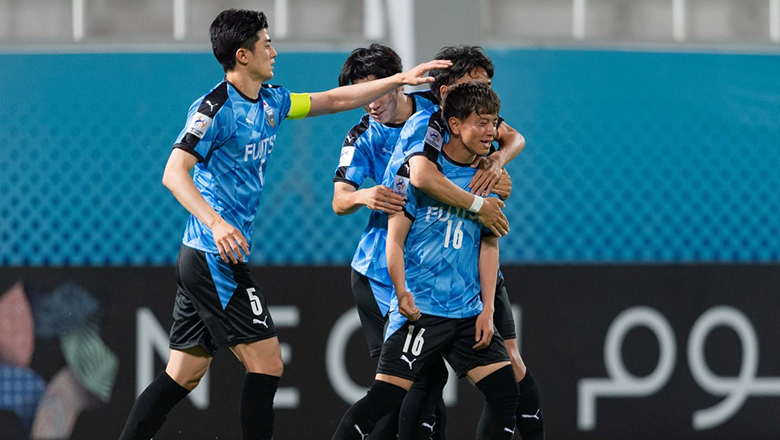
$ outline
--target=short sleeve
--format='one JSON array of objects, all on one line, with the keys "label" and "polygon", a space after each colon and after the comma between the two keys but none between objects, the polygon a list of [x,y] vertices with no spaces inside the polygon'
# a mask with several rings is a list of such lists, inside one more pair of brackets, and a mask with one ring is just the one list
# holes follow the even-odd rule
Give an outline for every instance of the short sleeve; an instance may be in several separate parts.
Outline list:
[{"label": "short sleeve", "polygon": [[213,147],[219,144],[219,136],[224,124],[224,116],[229,110],[222,110],[222,104],[218,104],[220,108],[209,115],[209,106],[212,105],[211,100],[203,99],[195,102],[191,107],[188,113],[187,121],[185,126],[178,136],[173,147],[187,151],[198,159],[198,162],[203,162]]},{"label": "short sleeve", "polygon": [[372,145],[374,137],[370,128],[370,121],[368,115],[364,115],[361,119],[360,123],[353,127],[345,138],[342,148],[337,169],[334,176],[333,181],[348,183],[356,188],[360,187],[367,177],[373,176]]}]

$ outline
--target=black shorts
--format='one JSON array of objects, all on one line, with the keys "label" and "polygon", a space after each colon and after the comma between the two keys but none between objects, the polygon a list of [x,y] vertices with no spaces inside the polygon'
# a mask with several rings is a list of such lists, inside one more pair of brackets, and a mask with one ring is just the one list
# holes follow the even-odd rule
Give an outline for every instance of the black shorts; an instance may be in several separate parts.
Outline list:
[{"label": "black shorts", "polygon": [[382,314],[374,293],[371,282],[369,278],[353,269],[351,276],[352,290],[357,309],[367,342],[370,356],[375,357],[380,355],[382,347],[385,327],[387,320],[387,314]]},{"label": "black shorts", "polygon": [[489,346],[481,350],[474,350],[477,316],[460,319],[446,318],[423,314],[419,320],[414,323],[407,321],[385,341],[381,353],[377,372],[414,381],[429,361],[443,356],[461,378],[474,368],[510,360],[502,338],[498,333],[494,335]]},{"label": "black shorts", "polygon": [[218,348],[270,338],[277,335],[274,323],[267,309],[266,302],[246,263],[232,264],[225,264],[218,254],[211,254],[182,245],[177,261],[176,274],[178,286],[173,313],[174,321],[170,331],[170,348],[180,350],[200,346],[213,356]]},{"label": "black shorts", "polygon": [[504,340],[516,339],[516,332],[514,319],[511,305],[505,285],[504,279],[500,276],[497,281],[494,305],[494,324],[498,332]]}]

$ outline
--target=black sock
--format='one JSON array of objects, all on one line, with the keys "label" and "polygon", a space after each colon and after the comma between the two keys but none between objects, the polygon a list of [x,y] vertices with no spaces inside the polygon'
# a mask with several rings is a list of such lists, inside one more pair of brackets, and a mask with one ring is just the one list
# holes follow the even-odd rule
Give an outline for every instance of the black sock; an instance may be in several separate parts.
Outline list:
[{"label": "black sock", "polygon": [[366,395],[346,411],[334,435],[332,440],[364,440],[373,429],[377,421],[397,408],[403,400],[407,392],[403,388],[386,382],[375,380]]},{"label": "black sock", "polygon": [[271,440],[273,436],[274,415],[273,410],[273,401],[278,387],[279,377],[258,373],[247,373],[245,378],[240,407],[240,414],[243,436],[243,440]]},{"label": "black sock", "polygon": [[518,428],[523,440],[545,440],[544,423],[541,408],[541,400],[538,385],[535,378],[531,372],[527,369],[525,377],[518,384],[520,395],[519,396],[516,416]]},{"label": "black sock", "polygon": [[369,440],[397,440],[398,436],[398,428],[400,407],[394,410],[380,419],[376,424],[370,435],[366,438]]},{"label": "black sock", "polygon": [[120,440],[148,440],[153,437],[163,424],[172,408],[191,392],[174,381],[164,370],[155,379],[142,393],[135,402],[120,436]]},{"label": "black sock", "polygon": [[446,406],[442,396],[440,396],[439,402],[436,407],[435,411],[436,421],[436,425],[434,431],[430,437],[430,440],[446,440],[446,425],[447,419],[446,410]]},{"label": "black sock", "polygon": [[427,440],[431,438],[440,438],[446,422],[446,416],[441,415],[446,411],[443,406],[442,393],[448,377],[448,372],[442,358],[431,361],[420,374],[410,389],[401,406],[398,431],[398,440]]},{"label": "black sock", "polygon": [[496,440],[511,439],[515,429],[515,415],[518,397],[518,389],[512,366],[508,365],[481,379],[476,385],[485,397],[485,402],[482,415],[480,419],[477,431],[477,440]]}]

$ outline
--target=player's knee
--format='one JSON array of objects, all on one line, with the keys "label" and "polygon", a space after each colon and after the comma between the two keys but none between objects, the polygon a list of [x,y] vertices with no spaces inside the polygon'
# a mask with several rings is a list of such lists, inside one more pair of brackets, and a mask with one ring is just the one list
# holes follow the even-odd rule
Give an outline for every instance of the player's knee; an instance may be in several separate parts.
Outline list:
[{"label": "player's knee", "polygon": [[205,367],[196,369],[180,369],[166,368],[166,373],[178,384],[182,387],[190,391],[194,390],[198,385],[208,369],[208,364]]},{"label": "player's knee", "polygon": [[284,365],[280,356],[271,360],[269,365],[267,374],[279,377],[281,377],[284,371]]},{"label": "player's knee", "polygon": [[517,347],[516,339],[506,340],[506,346],[515,375],[516,379],[518,382],[524,378],[526,373],[527,369]]},{"label": "player's knee", "polygon": [[486,408],[498,415],[510,416],[514,414],[517,405],[519,394],[517,383],[515,379],[513,370],[511,366],[507,365],[482,379],[476,385],[484,395],[485,399]]}]

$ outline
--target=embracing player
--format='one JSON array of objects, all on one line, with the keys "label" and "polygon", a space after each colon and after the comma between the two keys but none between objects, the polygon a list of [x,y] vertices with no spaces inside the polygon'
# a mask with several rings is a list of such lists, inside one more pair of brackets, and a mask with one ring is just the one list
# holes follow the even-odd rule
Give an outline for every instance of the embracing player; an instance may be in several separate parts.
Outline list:
[{"label": "embracing player", "polygon": [[[524,138],[499,117],[496,139],[500,149],[481,159],[480,171],[484,171],[476,185],[470,185],[471,190],[460,188],[444,177],[440,171],[438,163],[442,145],[450,135],[440,108],[436,106],[421,111],[411,116],[402,130],[383,179],[384,185],[391,186],[397,177],[409,178],[412,184],[438,200],[458,208],[467,209],[472,212],[479,212],[494,199],[480,197],[495,188],[494,183],[499,181],[504,166],[515,157],[525,146]],[[503,276],[499,273],[496,291],[495,326],[505,340],[520,391],[517,409],[517,426],[524,440],[543,440],[545,436],[539,389],[535,378],[527,368],[517,348],[516,332],[510,303]],[[494,72],[494,65],[481,48],[474,46],[443,47],[435,58],[451,60],[453,65],[446,69],[432,70],[431,75],[435,78],[430,89],[438,99],[444,99],[452,87],[467,81],[479,81],[490,85]],[[416,408],[407,409],[405,401],[401,414],[401,430],[405,430],[404,423],[418,413],[427,414],[427,409],[418,412]],[[447,377],[443,377],[439,380],[430,380],[429,392],[440,393]],[[508,232],[508,224],[504,227],[490,227],[497,236]],[[423,416],[417,420],[415,429],[419,430],[423,422],[429,424]],[[435,371],[442,372],[441,367]]]},{"label": "embracing player", "polygon": [[[436,200],[403,179],[395,181],[394,190],[405,194],[407,202],[402,211],[389,216],[387,247],[388,267],[398,299],[392,310],[375,380],[365,397],[353,405],[344,416],[333,438],[337,440],[362,439],[372,431],[377,420],[401,405],[407,391],[430,362],[438,363],[443,355],[461,377],[468,376],[484,394],[486,403],[477,431],[477,439],[509,439],[513,435],[518,392],[513,371],[501,337],[493,332],[493,300],[498,269],[498,237],[483,227],[474,214]],[[444,116],[451,127],[451,137],[443,144],[440,164],[443,175],[461,188],[467,188],[477,170],[470,166],[478,155],[487,154],[495,136],[500,104],[498,98],[489,86],[478,82],[470,82],[454,88],[443,105]],[[410,438],[399,434],[401,440]]]}]

